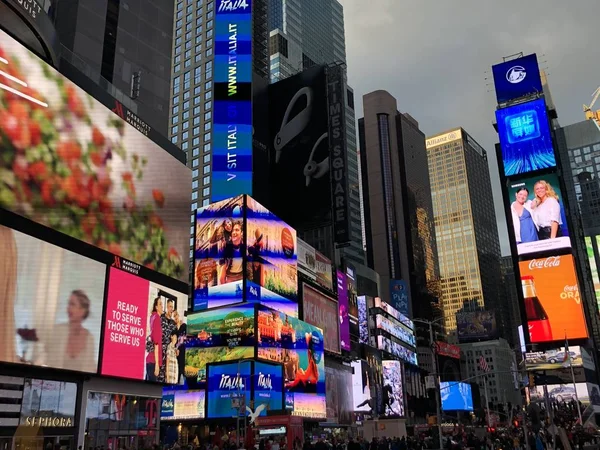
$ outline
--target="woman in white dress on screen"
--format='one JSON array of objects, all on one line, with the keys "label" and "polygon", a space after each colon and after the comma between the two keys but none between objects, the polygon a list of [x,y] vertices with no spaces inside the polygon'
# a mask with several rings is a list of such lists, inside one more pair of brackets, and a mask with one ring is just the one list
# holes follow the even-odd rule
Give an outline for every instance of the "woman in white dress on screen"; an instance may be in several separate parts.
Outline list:
[{"label": "woman in white dress on screen", "polygon": [[530,205],[534,213],[534,218],[535,222],[538,226],[538,236],[540,240],[553,239],[562,236],[561,229],[562,222],[560,206],[557,195],[551,185],[544,180],[540,180],[535,183],[534,188],[535,198]]}]

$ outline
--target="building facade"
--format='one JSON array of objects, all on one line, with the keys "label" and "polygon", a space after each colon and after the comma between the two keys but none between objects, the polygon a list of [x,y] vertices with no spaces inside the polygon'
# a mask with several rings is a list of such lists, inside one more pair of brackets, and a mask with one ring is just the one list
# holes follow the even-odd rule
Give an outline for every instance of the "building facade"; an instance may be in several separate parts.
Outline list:
[{"label": "building facade", "polygon": [[511,256],[502,256],[500,260],[501,266],[503,289],[502,293],[504,301],[500,302],[502,309],[505,309],[503,316],[508,318],[508,333],[502,334],[505,338],[514,349],[518,357],[521,353],[519,349],[520,345],[518,328],[522,323],[519,305],[519,300],[516,283],[514,283],[515,277],[513,260]]},{"label": "building facade", "polygon": [[460,127],[428,138],[426,142],[434,215],[435,231],[440,273],[440,286],[446,334],[456,333],[456,313],[462,309],[464,301],[474,301],[477,306],[496,310],[499,301],[500,277],[500,248],[495,213],[491,201],[492,192],[486,151]]}]

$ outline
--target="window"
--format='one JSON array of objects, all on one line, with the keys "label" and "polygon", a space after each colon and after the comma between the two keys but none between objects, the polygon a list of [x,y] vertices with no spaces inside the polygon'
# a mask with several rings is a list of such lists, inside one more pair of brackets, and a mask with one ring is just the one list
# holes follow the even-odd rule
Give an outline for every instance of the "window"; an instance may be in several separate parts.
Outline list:
[{"label": "window", "polygon": [[209,47],[211,47],[213,44],[213,39],[211,39],[213,38],[209,39],[206,41],[206,45]]},{"label": "window", "polygon": [[182,119],[185,120],[189,119],[189,111],[184,111],[182,115]]},{"label": "window", "polygon": [[176,46],[175,49],[175,55],[179,55],[177,54],[181,53],[181,46]]},{"label": "window", "polygon": [[178,133],[178,126],[173,126],[171,130],[171,133],[174,134]]},{"label": "window", "polygon": [[199,142],[199,137],[195,137],[194,139],[193,137],[193,145],[199,145],[200,141]]},{"label": "window", "polygon": [[202,206],[205,207],[209,205],[210,204],[210,200],[208,199],[204,199],[202,203]]},{"label": "window", "polygon": [[175,41],[175,45],[180,45],[182,41],[181,37],[178,37]]},{"label": "window", "polygon": [[204,131],[209,131],[212,127],[212,123],[211,121],[207,121],[206,123],[205,121],[204,127]]},{"label": "window", "polygon": [[189,80],[191,76],[191,72],[190,71],[186,71],[183,76],[184,81],[188,81]]},{"label": "window", "polygon": [[205,186],[209,184],[210,184],[210,176],[205,176],[203,179],[203,185]]},{"label": "window", "polygon": [[187,59],[184,64],[184,68],[190,67],[191,65],[191,59]]},{"label": "window", "polygon": [[212,46],[211,48],[206,49],[206,57],[208,57],[212,56],[213,52]]},{"label": "window", "polygon": [[198,149],[197,147],[193,149],[193,151],[192,156],[195,157],[199,156],[199,147]]},{"label": "window", "polygon": [[174,106],[172,109],[172,114],[178,114],[179,110],[179,106]]},{"label": "window", "polygon": [[193,120],[193,124],[194,126],[199,125],[200,121],[200,117],[196,116]]},{"label": "window", "polygon": [[209,102],[205,102],[204,106],[205,110],[208,110],[212,108],[212,103],[210,100]]},{"label": "window", "polygon": [[201,88],[200,86],[196,86],[195,88],[194,86],[194,95],[200,95],[201,93]]},{"label": "window", "polygon": [[210,91],[206,91],[204,95],[205,100],[210,100],[212,97],[212,90],[208,90]]},{"label": "window", "polygon": [[[208,20],[206,24],[206,27],[209,28],[213,27],[213,22],[212,20]],[[206,44],[208,45],[212,45],[212,43],[210,44]]]},{"label": "window", "polygon": [[192,171],[192,177],[194,178],[198,177],[199,172],[198,169],[196,169]]},{"label": "window", "polygon": [[211,133],[209,132],[204,134],[204,142],[210,141],[211,137]]},{"label": "window", "polygon": [[171,142],[174,144],[176,144],[178,141],[178,136],[174,136],[171,138]]},{"label": "window", "polygon": [[195,136],[199,134],[200,132],[200,127],[194,127],[193,131],[193,135]]},{"label": "window", "polygon": [[174,66],[174,72],[176,73],[180,71],[180,64],[178,64]]},{"label": "window", "polygon": [[210,90],[212,87],[212,81],[207,81],[205,84],[205,88],[206,90]]},{"label": "window", "polygon": [[207,120],[207,121],[212,119],[212,113],[211,111],[207,111],[204,115],[204,119]]},{"label": "window", "polygon": [[182,123],[182,130],[187,130],[189,127],[189,121],[186,120],[186,121]]},{"label": "window", "polygon": [[195,210],[198,209],[198,205],[195,201],[193,204],[192,202],[191,209],[193,211]]},{"label": "window", "polygon": [[203,189],[203,197],[208,197],[206,196],[210,195],[210,187],[207,187]]},{"label": "window", "polygon": [[182,140],[187,140],[188,138],[188,132],[186,131],[182,133]]},{"label": "window", "polygon": [[186,50],[184,54],[184,58],[190,58],[191,56],[191,50]]},{"label": "window", "polygon": [[213,11],[209,11],[207,14],[207,19],[211,19],[215,16],[214,15]]},{"label": "window", "polygon": [[187,150],[189,145],[188,142],[183,142],[181,146],[181,150]]},{"label": "window", "polygon": [[206,154],[205,156],[204,154],[203,161],[205,163],[209,163],[211,158],[211,155],[210,154]]},{"label": "window", "polygon": [[190,103],[189,105],[189,101],[185,101],[184,103],[183,101],[183,107],[184,111],[185,109],[189,109]]},{"label": "window", "polygon": [[192,183],[192,189],[194,190],[198,188],[198,180],[194,180]]},{"label": "window", "polygon": [[203,174],[205,175],[210,173],[210,165],[207,165],[203,167]]},{"label": "window", "polygon": [[207,39],[212,38],[213,34],[213,29],[208,29],[206,33],[206,37]]},{"label": "window", "polygon": [[189,99],[190,95],[190,93],[191,92],[187,91],[183,93],[183,100],[185,100]]},{"label": "window", "polygon": [[[202,54],[197,52],[194,58],[195,63],[197,63],[201,61],[202,59]],[[195,83],[197,83],[199,82],[199,78],[196,80],[195,78]]]},{"label": "window", "polygon": [[179,96],[174,96],[172,102],[175,105],[179,103]]},{"label": "window", "polygon": [[211,148],[211,143],[208,143],[204,144],[203,148],[203,152],[205,153],[210,152]]},{"label": "window", "polygon": [[[193,191],[195,192],[192,192],[192,196],[191,199],[192,201],[197,200],[198,196],[198,195],[197,191]],[[193,226],[192,229],[193,231]],[[192,230],[191,233],[193,232]]]},{"label": "window", "polygon": [[179,116],[173,116],[172,119],[172,124],[175,124],[179,122]]},{"label": "window", "polygon": [[200,114],[200,107],[198,106],[196,107],[194,107],[193,111],[194,115],[196,115]]},{"label": "window", "polygon": [[198,53],[202,51],[202,46],[203,45],[200,44],[196,45],[195,50],[196,53]]},{"label": "window", "polygon": [[198,167],[199,163],[199,160],[197,159],[193,159],[192,163],[192,167]]}]

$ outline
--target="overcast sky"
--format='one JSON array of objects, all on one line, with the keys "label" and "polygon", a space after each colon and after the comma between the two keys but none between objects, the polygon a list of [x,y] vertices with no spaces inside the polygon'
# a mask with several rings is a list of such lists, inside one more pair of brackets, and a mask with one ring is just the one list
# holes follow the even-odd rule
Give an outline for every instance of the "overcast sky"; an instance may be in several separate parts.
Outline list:
[{"label": "overcast sky", "polygon": [[411,113],[427,136],[461,125],[487,150],[503,255],[509,252],[495,157],[493,153],[497,136],[492,126],[496,104],[490,72],[491,65],[502,61],[502,57],[518,53],[537,53],[540,66],[548,72],[549,84],[561,124],[566,125],[583,120],[582,103],[588,104],[592,93],[600,84],[600,0],[425,0],[414,2],[403,0],[340,0],[344,7],[349,84],[354,88],[357,118],[362,116],[362,95],[378,89],[387,90],[397,98],[399,111]]}]

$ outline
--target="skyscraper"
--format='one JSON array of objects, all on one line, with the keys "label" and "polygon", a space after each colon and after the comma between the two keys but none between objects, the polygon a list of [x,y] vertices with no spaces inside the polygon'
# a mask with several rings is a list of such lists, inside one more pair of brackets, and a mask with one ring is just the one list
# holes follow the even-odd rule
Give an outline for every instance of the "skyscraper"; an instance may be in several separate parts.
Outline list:
[{"label": "skyscraper", "polygon": [[498,309],[500,282],[500,250],[487,157],[486,151],[461,127],[427,138],[426,143],[434,213],[436,239],[439,262],[443,310],[446,333],[453,334],[456,330],[456,312],[462,309],[465,301],[487,309]]},{"label": "skyscraper", "polygon": [[387,92],[379,90],[363,96],[364,118],[359,119],[359,131],[366,244],[368,265],[381,275],[383,298],[389,302],[390,280],[403,279],[409,283],[412,300],[412,317],[432,319],[433,315],[432,304],[436,299],[432,291],[439,274],[437,259],[430,180],[424,134],[419,128],[418,122],[409,115],[398,112],[396,99]]},{"label": "skyscraper", "polygon": [[[323,64],[346,63],[343,6],[336,0],[269,0],[269,29],[270,76],[272,82],[284,79],[314,65]],[[351,242],[350,246],[342,249],[341,254],[352,263],[364,264],[364,251],[362,247],[362,224],[360,207],[358,158],[357,149],[353,89],[346,85],[346,99],[347,153]],[[333,257],[333,250],[330,244],[333,240],[331,227],[314,229],[304,233],[303,238],[328,256]]]}]

